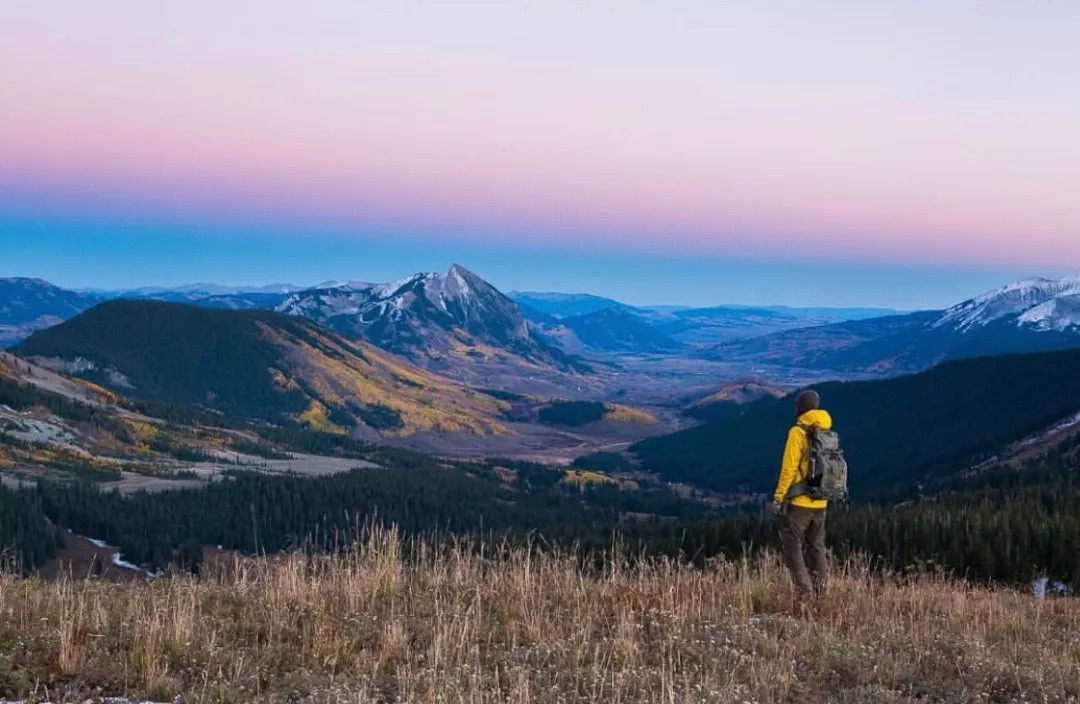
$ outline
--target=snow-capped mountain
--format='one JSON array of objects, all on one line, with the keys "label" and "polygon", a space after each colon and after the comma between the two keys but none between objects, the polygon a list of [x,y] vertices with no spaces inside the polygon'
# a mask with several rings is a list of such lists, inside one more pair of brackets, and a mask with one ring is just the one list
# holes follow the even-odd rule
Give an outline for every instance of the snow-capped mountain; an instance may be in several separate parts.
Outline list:
[{"label": "snow-capped mountain", "polygon": [[1047,331],[1063,331],[1080,326],[1080,277],[1068,277],[1060,280],[1041,278],[1026,279],[983,294],[948,309],[934,325],[938,327],[951,327],[964,332],[1002,322],[1024,327]]},{"label": "snow-capped mountain", "polygon": [[944,361],[983,356],[1056,350],[1080,346],[1080,277],[1057,279],[1034,278],[1016,282],[972,298],[943,311],[927,311],[798,329],[714,346],[703,352],[707,358],[829,370],[846,373],[894,375],[919,371]]},{"label": "snow-capped mountain", "polygon": [[446,273],[420,273],[386,284],[359,284],[355,282],[298,292],[287,297],[277,308],[279,312],[306,317],[346,335],[367,340],[387,349],[424,361],[445,361],[462,355],[478,361],[507,356],[521,357],[536,362],[565,364],[562,355],[534,335],[521,311],[513,301],[477,275],[458,265],[453,265]]}]

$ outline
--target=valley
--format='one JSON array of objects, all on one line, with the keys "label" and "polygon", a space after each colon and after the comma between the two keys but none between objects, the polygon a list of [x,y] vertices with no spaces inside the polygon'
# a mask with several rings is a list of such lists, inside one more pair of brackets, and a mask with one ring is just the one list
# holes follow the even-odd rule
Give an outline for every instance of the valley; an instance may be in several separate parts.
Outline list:
[{"label": "valley", "polygon": [[[1080,363],[1069,311],[1076,289],[1073,280],[1018,282],[946,310],[877,316],[873,309],[639,308],[593,295],[505,294],[456,264],[443,274],[417,274],[389,284],[332,281],[313,289],[287,286],[240,291],[205,285],[174,290],[59,295],[41,281],[8,284],[25,301],[7,306],[8,324],[20,325],[47,308],[68,319],[34,332],[0,355],[0,480],[10,495],[33,497],[17,531],[41,535],[25,549],[28,566],[57,549],[49,523],[106,540],[136,564],[167,566],[187,541],[246,552],[279,549],[317,539],[313,530],[353,530],[359,517],[376,515],[410,532],[530,531],[590,542],[615,529],[651,549],[730,554],[751,537],[766,546],[770,535],[756,516],[775,479],[778,447],[790,419],[793,390],[817,388],[840,428],[857,477],[849,534],[850,549],[882,550],[854,527],[881,506],[927,497],[976,496],[991,481],[1069,482],[1077,462]],[[911,521],[938,521],[930,504],[912,514]],[[1066,580],[1080,579],[1080,564],[1055,567]],[[999,573],[1021,578],[1015,564]],[[684,526],[679,544],[669,529]]]},{"label": "valley", "polygon": [[[231,288],[211,284],[118,291],[69,292],[37,279],[3,279],[0,294],[8,298],[0,319],[9,331],[43,328],[13,348],[24,365],[36,365],[21,381],[93,404],[112,403],[113,396],[160,404],[191,405],[248,422],[285,423],[454,458],[497,456],[562,463],[593,451],[625,451],[640,440],[690,428],[701,421],[693,409],[734,381],[752,379],[788,390],[834,380],[876,380],[916,372],[950,358],[1064,348],[1080,342],[1080,326],[1069,316],[1078,290],[1076,280],[1030,280],[1008,285],[946,310],[901,314],[885,309],[837,308],[631,306],[599,295],[525,292],[504,294],[466,268],[454,264],[446,273],[420,273],[389,283],[327,282],[312,288],[284,284]],[[575,427],[540,422],[543,408],[564,401],[616,404],[637,410]],[[20,436],[24,442],[67,432],[38,417],[37,432]]]}]

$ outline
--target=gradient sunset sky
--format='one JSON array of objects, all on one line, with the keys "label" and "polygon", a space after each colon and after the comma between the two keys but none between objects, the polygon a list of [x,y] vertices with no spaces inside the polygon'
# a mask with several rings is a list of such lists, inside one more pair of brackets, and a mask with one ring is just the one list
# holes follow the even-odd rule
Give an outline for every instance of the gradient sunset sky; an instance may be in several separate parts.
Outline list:
[{"label": "gradient sunset sky", "polygon": [[0,10],[0,275],[33,275],[71,287],[120,287],[191,282],[312,284],[327,279],[384,280],[460,262],[504,288],[594,292],[638,303],[757,303],[940,307],[1021,276],[1080,273],[1080,2],[749,1],[745,2],[333,0],[4,0]]}]

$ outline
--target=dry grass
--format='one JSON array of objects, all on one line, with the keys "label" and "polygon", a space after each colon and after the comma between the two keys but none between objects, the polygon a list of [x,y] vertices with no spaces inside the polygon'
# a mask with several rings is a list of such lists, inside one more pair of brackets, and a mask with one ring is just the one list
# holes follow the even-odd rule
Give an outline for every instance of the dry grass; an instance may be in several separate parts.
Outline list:
[{"label": "dry grass", "polygon": [[492,560],[459,548],[417,550],[406,557],[394,532],[377,531],[347,554],[333,559],[295,554],[262,560],[237,558],[212,568],[205,579],[177,578],[122,584],[66,579],[48,582],[6,576],[0,579],[0,696],[47,696],[66,702],[86,695],[115,694],[198,702],[368,701],[439,702],[724,702],[1075,701],[1080,693],[1080,610],[1074,600],[1038,602],[1020,593],[972,588],[943,578],[884,579],[853,563],[840,569],[828,600],[813,617],[792,615],[787,578],[774,559],[718,563],[706,571],[663,561],[634,566],[616,560],[600,573],[583,572],[572,557],[536,556],[520,551]]}]

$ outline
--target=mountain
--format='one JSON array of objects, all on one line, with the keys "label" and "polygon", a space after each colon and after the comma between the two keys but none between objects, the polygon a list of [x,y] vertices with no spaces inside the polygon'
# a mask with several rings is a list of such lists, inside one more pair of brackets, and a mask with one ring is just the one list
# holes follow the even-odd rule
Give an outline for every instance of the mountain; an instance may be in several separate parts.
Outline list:
[{"label": "mountain", "polygon": [[872,308],[829,308],[823,307],[801,308],[782,306],[755,306],[725,305],[705,308],[679,308],[663,311],[658,309],[650,313],[649,318],[659,331],[684,344],[697,345],[719,344],[735,340],[753,338],[787,330],[818,326],[841,321],[858,320],[896,313],[888,309]]},{"label": "mountain", "polygon": [[[264,291],[239,291],[220,286],[208,286],[201,289],[194,286],[177,289],[143,289],[132,291],[118,291],[105,294],[105,298],[110,300],[121,299],[155,300],[178,303],[188,303],[200,306],[233,310],[252,310],[256,309],[273,310],[287,298],[290,292]],[[274,289],[273,285],[265,289]]]},{"label": "mountain", "polygon": [[753,339],[735,341],[713,346],[702,355],[712,359],[829,370],[844,373],[902,374],[922,370],[942,361],[986,355],[1043,351],[1080,346],[1080,277],[1055,280],[1036,278],[1014,283],[965,301],[944,311],[929,311],[836,323],[782,332]]},{"label": "mountain", "polygon": [[754,337],[782,330],[818,325],[828,321],[821,318],[811,317],[777,309],[727,306],[685,309],[666,314],[659,314],[653,319],[657,330],[685,344],[713,344],[734,339]]},{"label": "mountain", "polygon": [[99,297],[60,288],[40,279],[32,278],[0,278],[0,347],[7,347],[23,340],[35,331],[54,325],[91,307],[100,301]]},{"label": "mountain", "polygon": [[250,286],[232,286],[205,282],[169,287],[153,286],[130,289],[95,289],[87,291],[104,298],[148,298],[164,300],[177,299],[195,300],[215,296],[224,296],[240,294],[287,294],[308,288],[288,283],[278,283]]},{"label": "mountain", "polygon": [[679,349],[681,345],[656,329],[643,318],[635,314],[625,307],[618,306],[580,315],[571,316],[561,320],[560,324],[573,334],[579,343],[594,350],[643,353],[652,352],[669,352]]},{"label": "mountain", "polygon": [[289,294],[268,292],[264,293],[254,292],[241,293],[217,294],[189,298],[183,295],[174,295],[148,296],[152,300],[161,300],[170,302],[189,303],[199,306],[232,310],[273,310],[282,303]]},{"label": "mountain", "polygon": [[[668,343],[659,345],[660,349],[675,349],[687,345],[706,345],[760,336],[780,331],[817,326],[839,321],[864,319],[895,313],[892,309],[824,307],[802,308],[783,306],[751,306],[731,305],[700,307],[662,305],[654,306],[631,306],[609,298],[587,294],[571,294],[547,292],[510,292],[510,297],[517,302],[524,313],[545,335],[558,339],[566,350],[575,350],[578,341],[567,335],[567,330],[558,328],[562,321],[612,310],[622,311],[622,318],[632,315],[652,327],[655,332],[668,339]],[[603,345],[582,342],[582,346],[604,349]]]},{"label": "mountain", "polygon": [[547,344],[533,332],[521,311],[513,301],[477,275],[458,265],[453,265],[445,274],[419,273],[392,283],[355,288],[351,285],[298,292],[287,297],[277,308],[279,312],[308,318],[351,338],[362,339],[436,369],[445,369],[457,362],[502,362],[570,368],[573,364],[563,353]]},{"label": "mountain", "polygon": [[210,283],[198,283],[171,287],[145,287],[133,289],[95,291],[101,300],[124,299],[141,299],[193,304],[201,306],[234,310],[272,310],[282,303],[289,294],[306,289],[305,287],[284,283],[253,286],[232,286]]},{"label": "mountain", "polygon": [[622,308],[636,310],[632,307],[609,298],[588,294],[572,294],[552,292],[523,292],[516,291],[506,294],[524,309],[528,309],[543,315],[558,319],[595,313],[610,308]]},{"label": "mountain", "polygon": [[966,301],[948,310],[934,323],[934,327],[944,327],[966,332],[1004,323],[1014,328],[1042,331],[1059,331],[1080,330],[1080,277],[1069,277],[1058,280],[1034,278],[1016,282]]},{"label": "mountain", "polygon": [[364,342],[350,341],[307,320],[267,311],[228,311],[157,301],[120,300],[104,303],[56,327],[37,332],[17,348],[17,353],[50,368],[79,376],[132,397],[170,403],[198,405],[242,417],[297,421],[315,428],[340,432],[353,427],[402,434],[431,430],[485,434],[505,431],[497,419],[502,403],[414,366]]},{"label": "mountain", "polygon": [[[884,488],[954,474],[987,459],[1006,446],[1055,425],[1080,411],[1080,348],[1061,351],[987,357],[948,362],[922,373],[885,380],[854,382],[832,382],[813,386],[821,395],[823,405],[832,415],[852,468],[852,490],[857,495],[866,496]],[[721,491],[747,490],[769,492],[775,484],[785,434],[793,422],[794,397],[790,395],[779,399],[758,401],[746,407],[743,413],[670,435],[642,441],[632,448],[646,468],[672,481],[683,481]]]},{"label": "mountain", "polygon": [[[776,305],[777,306],[765,306],[764,309],[794,315],[800,317],[808,317],[834,321],[859,320],[901,314],[902,312],[895,309],[875,307],[800,307]],[[736,309],[742,308],[742,306],[729,306]]]}]

